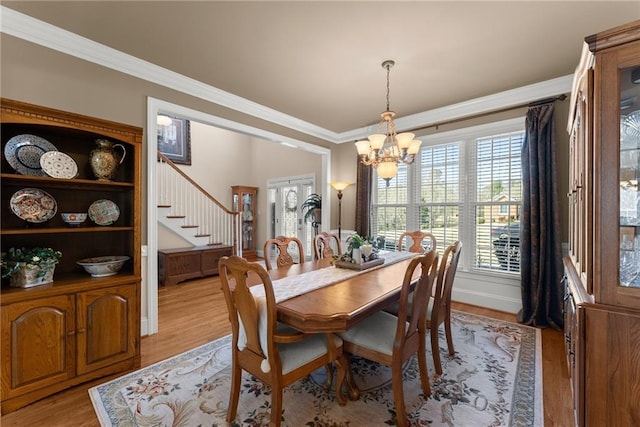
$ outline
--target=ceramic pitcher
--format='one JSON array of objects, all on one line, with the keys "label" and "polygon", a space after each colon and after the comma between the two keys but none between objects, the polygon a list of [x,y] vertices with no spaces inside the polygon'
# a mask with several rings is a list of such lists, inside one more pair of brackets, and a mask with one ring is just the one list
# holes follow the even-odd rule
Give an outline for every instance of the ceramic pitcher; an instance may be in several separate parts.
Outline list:
[{"label": "ceramic pitcher", "polygon": [[[97,147],[90,152],[89,162],[93,173],[98,180],[103,181],[108,181],[112,180],[116,173],[119,165],[124,161],[126,154],[126,148],[121,144],[117,144],[105,139],[97,139],[96,141]],[[116,151],[116,149],[121,149],[121,154]]]}]

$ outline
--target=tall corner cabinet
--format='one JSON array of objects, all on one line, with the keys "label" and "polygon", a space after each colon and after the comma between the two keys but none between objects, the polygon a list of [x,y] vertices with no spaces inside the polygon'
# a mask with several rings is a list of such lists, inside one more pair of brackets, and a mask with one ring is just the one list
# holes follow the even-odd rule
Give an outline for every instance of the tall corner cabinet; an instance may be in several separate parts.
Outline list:
[{"label": "tall corner cabinet", "polygon": [[640,425],[640,190],[637,185],[640,174],[640,21],[635,21],[585,38],[585,45],[574,79],[568,129],[570,135],[569,250],[564,260],[565,274],[565,331],[567,360],[571,379],[576,426],[625,426]]},{"label": "tall corner cabinet", "polygon": [[257,217],[257,195],[258,187],[242,186],[237,185],[232,187],[232,201],[233,211],[240,212],[241,232],[240,236],[241,240],[242,256],[248,259],[252,259],[256,257],[257,245],[256,247]]},{"label": "tall corner cabinet", "polygon": [[[0,140],[2,144],[0,225],[2,253],[13,247],[51,247],[62,252],[62,258],[55,270],[53,283],[25,289],[12,287],[3,279],[0,292],[1,318],[1,393],[2,413],[10,412],[42,398],[77,384],[108,375],[140,367],[141,237],[141,177],[142,129],[136,127],[2,98],[0,102]],[[78,166],[78,176],[69,179],[35,175],[14,169],[7,158],[18,154],[12,153],[13,142],[7,147],[9,140],[22,141],[21,135],[36,135],[72,158]],[[49,194],[57,204],[57,213],[44,223],[28,223],[12,212],[11,196],[23,188],[36,188]],[[106,139],[124,146],[126,154],[112,181],[98,181],[91,172],[89,157],[97,139]],[[112,225],[98,225],[89,219],[78,227],[70,227],[61,220],[60,212],[86,212],[92,203],[105,198],[115,203],[121,213]],[[124,254],[131,257],[118,274],[105,277],[92,277],[75,263],[82,258]]]}]

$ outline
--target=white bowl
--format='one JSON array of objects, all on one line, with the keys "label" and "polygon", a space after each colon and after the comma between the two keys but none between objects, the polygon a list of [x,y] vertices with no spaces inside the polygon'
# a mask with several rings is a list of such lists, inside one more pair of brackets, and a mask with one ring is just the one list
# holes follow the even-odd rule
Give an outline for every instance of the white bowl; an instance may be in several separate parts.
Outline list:
[{"label": "white bowl", "polygon": [[70,226],[78,226],[85,221],[86,221],[87,217],[87,213],[61,213],[62,220]]},{"label": "white bowl", "polygon": [[77,264],[83,267],[93,277],[102,277],[114,275],[118,273],[126,261],[131,258],[128,256],[103,256],[101,257],[96,257],[83,259],[77,262]]}]

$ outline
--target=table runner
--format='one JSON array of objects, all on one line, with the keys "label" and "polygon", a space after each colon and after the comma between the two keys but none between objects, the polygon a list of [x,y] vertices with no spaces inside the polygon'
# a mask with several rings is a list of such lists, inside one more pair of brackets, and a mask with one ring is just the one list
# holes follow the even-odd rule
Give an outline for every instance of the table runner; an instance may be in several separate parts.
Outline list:
[{"label": "table runner", "polygon": [[[365,270],[356,270],[334,267],[328,267],[287,277],[272,281],[276,303],[278,303],[325,286],[340,282],[361,274],[414,257],[419,254],[415,253],[402,251],[380,251],[378,255],[386,261],[382,264]],[[264,297],[264,288],[261,286],[253,286],[250,290],[255,297]]]}]

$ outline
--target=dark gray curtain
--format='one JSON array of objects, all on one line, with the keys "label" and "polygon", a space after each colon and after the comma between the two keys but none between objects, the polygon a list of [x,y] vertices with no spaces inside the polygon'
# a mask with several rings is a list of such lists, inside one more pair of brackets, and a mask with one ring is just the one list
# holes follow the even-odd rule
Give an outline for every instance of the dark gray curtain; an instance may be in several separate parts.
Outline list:
[{"label": "dark gray curtain", "polygon": [[370,166],[363,165],[358,157],[357,162],[356,202],[356,208],[355,231],[361,236],[366,237],[371,235],[370,224],[371,200],[372,171]]},{"label": "dark gray curtain", "polygon": [[520,246],[521,250],[521,286],[523,309],[518,315],[518,320],[527,325],[562,329],[563,325],[562,304],[563,303],[561,245],[557,183],[557,160],[555,134],[554,101],[544,104],[530,107],[526,117],[526,133],[522,151],[523,205],[521,220]]}]

